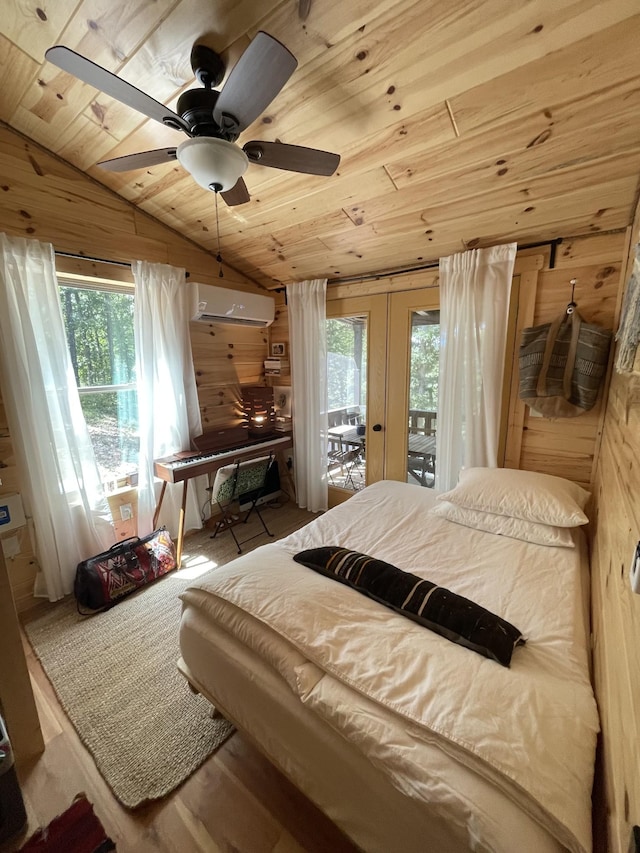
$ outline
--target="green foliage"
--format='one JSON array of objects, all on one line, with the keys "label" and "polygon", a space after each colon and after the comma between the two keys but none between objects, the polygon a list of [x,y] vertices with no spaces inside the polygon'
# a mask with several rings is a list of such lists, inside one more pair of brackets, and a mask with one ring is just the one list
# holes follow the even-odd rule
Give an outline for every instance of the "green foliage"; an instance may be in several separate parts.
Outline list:
[{"label": "green foliage", "polygon": [[[329,411],[354,405],[366,405],[366,358],[367,346],[366,321],[359,323],[356,318],[327,320],[328,404]],[[419,322],[412,326],[409,401],[409,409],[437,411],[440,343],[440,327],[438,322],[426,322],[418,315],[414,317]],[[434,321],[439,319],[439,312],[432,312]]]},{"label": "green foliage", "polygon": [[80,399],[98,463],[105,476],[132,470],[137,466],[138,448],[138,423],[137,394],[135,390],[102,391],[88,394],[87,388],[135,384],[135,347],[133,317],[134,297],[129,293],[95,290],[63,285],[59,289],[69,353],[77,385],[81,392]]},{"label": "green foliage", "polygon": [[409,408],[418,410],[437,411],[438,407],[438,389],[440,338],[440,324],[417,325],[412,328],[411,343],[411,355],[409,401]]},{"label": "green foliage", "polygon": [[120,384],[128,384],[135,381],[135,351],[133,321],[134,300],[131,294],[92,290],[66,286],[60,286],[60,297],[70,355],[78,387]]},{"label": "green foliage", "polygon": [[81,404],[91,439],[96,459],[101,470],[107,474],[123,474],[136,470],[139,450],[137,395],[136,390],[122,390],[117,392],[82,393],[80,397]]},{"label": "green foliage", "polygon": [[330,319],[326,321],[327,347],[327,352],[336,353],[346,356],[353,356],[354,350],[354,325],[341,319]]},{"label": "green foliage", "polygon": [[356,405],[366,405],[366,374],[367,332],[366,321],[359,322],[357,317],[352,321],[341,319],[331,319],[326,321],[328,406],[329,411]]}]

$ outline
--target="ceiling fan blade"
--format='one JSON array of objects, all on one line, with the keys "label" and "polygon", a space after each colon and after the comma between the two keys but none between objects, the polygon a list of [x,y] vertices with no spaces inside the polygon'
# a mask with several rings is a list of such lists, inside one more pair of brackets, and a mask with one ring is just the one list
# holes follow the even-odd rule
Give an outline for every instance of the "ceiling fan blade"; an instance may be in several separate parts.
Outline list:
[{"label": "ceiling fan blade", "polygon": [[275,142],[251,141],[242,146],[250,162],[250,163],[287,170],[317,175],[330,176],[335,172],[340,162],[340,155],[317,149]]},{"label": "ceiling fan blade", "polygon": [[298,13],[300,20],[305,21],[309,15],[311,4],[311,0],[299,0]]},{"label": "ceiling fan blade", "polygon": [[[297,66],[297,60],[284,45],[268,34],[260,31],[251,42],[231,71],[217,101],[214,111],[214,117],[219,124],[230,129],[237,134],[253,122],[267,107],[283,87]],[[225,115],[231,117],[234,121],[224,119]]]},{"label": "ceiling fan blade", "polygon": [[120,172],[149,167],[172,161],[177,159],[175,146],[167,148],[158,149],[119,157],[97,163],[98,166],[111,171]]},{"label": "ceiling fan blade", "polygon": [[145,115],[161,123],[189,133],[188,127],[181,117],[171,110],[132,85],[81,55],[64,46],[57,45],[50,48],[45,52],[45,58],[53,64],[84,82]]},{"label": "ceiling fan blade", "polygon": [[243,179],[239,178],[237,182],[231,190],[219,193],[227,205],[232,206],[236,206],[250,201],[250,195]]}]

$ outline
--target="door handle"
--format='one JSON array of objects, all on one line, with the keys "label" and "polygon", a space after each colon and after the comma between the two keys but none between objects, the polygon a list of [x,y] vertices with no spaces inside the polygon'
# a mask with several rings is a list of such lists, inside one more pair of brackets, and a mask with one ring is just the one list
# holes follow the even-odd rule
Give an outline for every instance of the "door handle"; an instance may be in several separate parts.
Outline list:
[{"label": "door handle", "polygon": [[382,425],[378,423],[376,424],[374,424],[372,428],[373,431],[378,432],[382,430]]}]

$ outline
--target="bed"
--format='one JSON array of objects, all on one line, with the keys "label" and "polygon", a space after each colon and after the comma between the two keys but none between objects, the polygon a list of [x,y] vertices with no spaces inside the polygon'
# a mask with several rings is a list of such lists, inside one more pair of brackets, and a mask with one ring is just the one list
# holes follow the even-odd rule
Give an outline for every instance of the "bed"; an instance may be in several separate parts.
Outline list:
[{"label": "bed", "polygon": [[[266,755],[364,851],[416,851],[511,853],[516,850],[550,853],[591,851],[591,794],[598,720],[589,671],[589,573],[582,512],[589,494],[568,481],[517,472],[492,474],[490,469],[471,469],[467,487],[441,495],[414,485],[385,481],[371,485],[285,539],[265,545],[204,576],[183,592],[179,667],[186,678],[263,751]],[[295,554],[331,544],[372,556],[466,598],[518,627],[527,643],[515,645],[507,667],[429,629],[354,589],[296,562]]]}]

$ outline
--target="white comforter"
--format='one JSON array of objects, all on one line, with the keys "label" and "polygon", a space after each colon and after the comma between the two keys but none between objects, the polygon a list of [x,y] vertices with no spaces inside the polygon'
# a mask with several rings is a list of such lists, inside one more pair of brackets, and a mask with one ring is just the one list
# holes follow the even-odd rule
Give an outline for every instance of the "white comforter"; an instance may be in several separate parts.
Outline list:
[{"label": "white comforter", "polygon": [[[182,599],[209,612],[226,629],[264,657],[280,673],[300,699],[357,746],[409,796],[433,803],[434,783],[425,781],[419,745],[436,743],[442,751],[497,786],[571,851],[591,850],[590,802],[598,718],[588,672],[585,585],[589,583],[582,534],[576,535],[577,549],[542,547],[466,528],[430,514],[434,492],[387,480],[370,487],[286,539],[264,547],[204,576],[184,593]],[[301,549],[335,544],[368,553],[468,597],[516,625],[527,638],[527,645],[515,649],[509,670],[443,638],[341,584],[306,569],[290,558]],[[488,846],[479,819],[460,814],[460,822],[478,820],[478,849]]]}]

